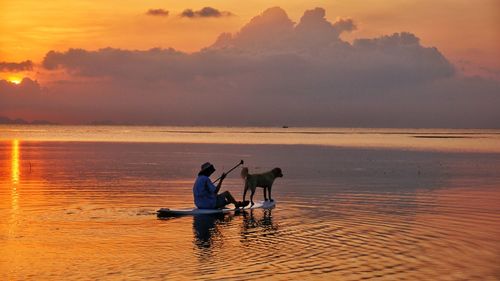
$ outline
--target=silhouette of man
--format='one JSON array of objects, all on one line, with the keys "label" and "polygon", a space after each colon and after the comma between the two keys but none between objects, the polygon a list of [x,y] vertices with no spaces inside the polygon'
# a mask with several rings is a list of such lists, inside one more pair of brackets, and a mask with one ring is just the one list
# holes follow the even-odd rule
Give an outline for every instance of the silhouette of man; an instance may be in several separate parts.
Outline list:
[{"label": "silhouette of man", "polygon": [[223,208],[229,204],[234,204],[236,208],[244,207],[249,204],[249,201],[236,201],[229,191],[225,191],[219,194],[222,183],[227,174],[223,173],[219,182],[216,187],[212,182],[209,177],[216,171],[215,167],[211,163],[207,162],[203,164],[194,184],[193,189],[194,202],[197,208],[202,209],[216,209]]}]

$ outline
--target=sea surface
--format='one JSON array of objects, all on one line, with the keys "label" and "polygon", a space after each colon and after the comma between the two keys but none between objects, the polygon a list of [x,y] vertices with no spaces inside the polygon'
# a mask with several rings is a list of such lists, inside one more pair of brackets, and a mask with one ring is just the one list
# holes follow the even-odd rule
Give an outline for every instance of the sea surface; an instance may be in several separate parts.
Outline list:
[{"label": "sea surface", "polygon": [[[313,128],[142,127],[136,126],[38,126],[0,125],[0,280],[500,280],[500,130]],[[248,211],[215,216],[192,216],[158,219],[155,210],[164,207],[192,207],[192,185],[201,164],[209,160],[217,167],[214,179],[241,161],[254,173],[264,172],[276,167],[282,168],[284,177],[277,179],[273,187],[273,196],[277,203],[274,209]],[[241,199],[244,183],[237,168],[224,182],[222,187]],[[259,188],[254,199],[262,201],[263,195]]]}]

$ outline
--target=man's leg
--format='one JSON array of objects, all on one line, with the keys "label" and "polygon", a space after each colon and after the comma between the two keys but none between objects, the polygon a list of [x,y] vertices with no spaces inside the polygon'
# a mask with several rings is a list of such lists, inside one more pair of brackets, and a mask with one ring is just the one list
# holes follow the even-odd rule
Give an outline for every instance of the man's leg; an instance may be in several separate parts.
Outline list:
[{"label": "man's leg", "polygon": [[231,203],[235,204],[236,202],[234,198],[228,191],[227,191],[217,194],[216,203],[216,208],[223,208],[227,205]]},{"label": "man's leg", "polygon": [[235,204],[237,202],[234,198],[230,193],[229,191],[224,191],[224,192],[220,194],[223,195],[226,199],[229,205],[229,203]]},{"label": "man's leg", "polygon": [[[247,204],[248,206],[248,201],[242,202],[244,203],[236,201],[235,199],[229,191],[225,191],[225,192],[218,194],[218,198],[219,196],[225,199],[222,202],[226,204],[217,204],[217,208],[223,208],[225,205],[230,204],[234,204],[237,208],[246,206]],[[222,205],[224,206],[221,206]]]}]

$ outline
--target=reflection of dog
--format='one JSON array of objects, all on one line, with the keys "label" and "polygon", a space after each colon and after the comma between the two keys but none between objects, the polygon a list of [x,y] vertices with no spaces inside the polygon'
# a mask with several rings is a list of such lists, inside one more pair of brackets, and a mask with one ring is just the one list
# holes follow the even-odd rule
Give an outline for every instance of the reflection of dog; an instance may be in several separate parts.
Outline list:
[{"label": "reflection of dog", "polygon": [[254,205],[253,198],[256,188],[257,187],[262,187],[264,190],[264,198],[266,201],[268,200],[267,195],[269,195],[269,200],[273,201],[271,194],[271,190],[274,180],[278,177],[284,177],[280,168],[275,168],[268,172],[260,174],[249,174],[248,168],[244,167],[241,172],[241,176],[245,179],[245,184],[243,198],[243,202],[245,201],[246,193],[250,188],[251,193],[250,197],[251,205],[252,207]]}]

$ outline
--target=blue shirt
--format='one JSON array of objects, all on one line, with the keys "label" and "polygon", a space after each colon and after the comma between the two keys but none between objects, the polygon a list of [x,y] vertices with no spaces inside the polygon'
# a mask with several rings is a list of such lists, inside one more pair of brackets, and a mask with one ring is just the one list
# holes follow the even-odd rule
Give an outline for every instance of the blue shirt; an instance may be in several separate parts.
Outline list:
[{"label": "blue shirt", "polygon": [[193,189],[194,202],[197,208],[202,209],[215,209],[216,205],[216,199],[217,195],[216,192],[216,187],[207,176],[203,175],[199,175],[196,180],[194,184]]}]

